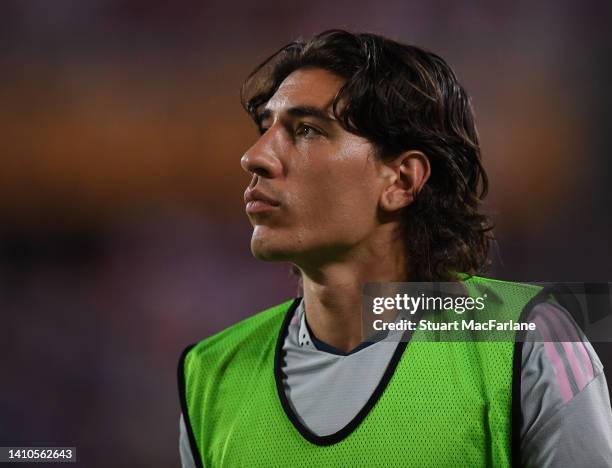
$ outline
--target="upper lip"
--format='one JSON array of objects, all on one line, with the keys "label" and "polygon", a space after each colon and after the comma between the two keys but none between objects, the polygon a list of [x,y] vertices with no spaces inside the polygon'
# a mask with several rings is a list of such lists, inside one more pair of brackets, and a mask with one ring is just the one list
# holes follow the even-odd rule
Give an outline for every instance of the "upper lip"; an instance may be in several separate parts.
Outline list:
[{"label": "upper lip", "polygon": [[272,205],[279,205],[279,202],[267,195],[262,192],[258,189],[247,189],[244,194],[245,204],[254,201],[263,201]]}]

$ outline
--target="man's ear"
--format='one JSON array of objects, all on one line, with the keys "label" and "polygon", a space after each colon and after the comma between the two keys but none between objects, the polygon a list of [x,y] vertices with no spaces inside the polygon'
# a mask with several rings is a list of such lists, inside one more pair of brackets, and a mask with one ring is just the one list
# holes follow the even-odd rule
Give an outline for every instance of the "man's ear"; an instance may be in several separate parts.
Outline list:
[{"label": "man's ear", "polygon": [[422,188],[430,176],[431,170],[429,160],[425,154],[416,150],[411,150],[401,154],[392,161],[384,163],[384,176],[388,181],[381,194],[379,206],[386,211],[396,211],[414,202],[416,195]]}]

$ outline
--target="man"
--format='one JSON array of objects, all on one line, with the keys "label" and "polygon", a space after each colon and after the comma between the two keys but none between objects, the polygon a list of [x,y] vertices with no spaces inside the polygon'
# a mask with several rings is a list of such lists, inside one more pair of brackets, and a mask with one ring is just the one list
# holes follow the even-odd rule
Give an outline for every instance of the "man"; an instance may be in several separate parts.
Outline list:
[{"label": "man", "polygon": [[[273,307],[187,349],[178,368],[182,406],[181,453],[185,466],[612,466],[612,417],[606,382],[600,361],[567,312],[547,299],[540,288],[473,277],[486,266],[490,224],[478,208],[487,188],[470,101],[449,66],[437,55],[378,36],[334,30],[319,34],[309,41],[289,44],[258,67],[243,86],[243,102],[262,135],[241,159],[242,167],[253,176],[245,194],[246,212],[254,227],[250,249],[259,260],[290,262],[299,274],[304,296]],[[361,313],[363,283],[460,281],[473,290],[492,287],[508,306],[494,310],[513,319],[530,317],[550,342],[500,343],[423,343],[407,335],[399,342],[388,335],[364,342]]]}]

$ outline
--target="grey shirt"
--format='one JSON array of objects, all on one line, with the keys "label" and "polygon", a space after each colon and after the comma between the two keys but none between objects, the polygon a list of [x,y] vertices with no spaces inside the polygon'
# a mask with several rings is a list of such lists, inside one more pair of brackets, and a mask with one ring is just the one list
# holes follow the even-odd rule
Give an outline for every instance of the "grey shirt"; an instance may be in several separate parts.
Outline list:
[{"label": "grey shirt", "polygon": [[[535,307],[527,319],[537,324],[536,330],[528,333],[522,352],[521,385],[521,406],[523,417],[521,432],[521,465],[528,467],[584,466],[595,467],[612,467],[612,414],[603,367],[597,355],[569,314],[558,305],[543,303]],[[374,343],[347,354],[339,353],[312,337],[306,322],[303,300],[294,313],[283,348],[286,355],[283,369],[286,395],[295,413],[311,431],[320,436],[332,434],[346,426],[366,403],[376,388],[399,342],[393,333]],[[183,468],[195,467],[182,415],[180,421],[180,452]],[[568,340],[561,343],[550,340]]]}]

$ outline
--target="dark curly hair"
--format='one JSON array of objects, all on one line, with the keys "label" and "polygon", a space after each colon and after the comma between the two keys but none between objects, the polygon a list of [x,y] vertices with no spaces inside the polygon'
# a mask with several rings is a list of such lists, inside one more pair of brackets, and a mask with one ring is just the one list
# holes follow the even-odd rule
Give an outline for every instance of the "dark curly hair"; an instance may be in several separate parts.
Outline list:
[{"label": "dark curly hair", "polygon": [[258,66],[244,82],[241,92],[242,105],[257,123],[258,111],[273,95],[287,76],[300,68],[322,68],[341,77],[346,81],[333,101],[333,113],[345,130],[366,138],[373,144],[382,160],[392,160],[406,150],[419,150],[428,157],[431,167],[431,176],[411,205],[404,208],[401,218],[402,235],[408,252],[408,272],[412,281],[455,281],[458,273],[479,274],[489,265],[488,254],[492,225],[488,217],[479,212],[481,201],[487,193],[488,179],[482,164],[479,143],[470,100],[449,65],[437,55],[414,46],[402,44],[378,35],[366,33],[357,34],[341,30],[328,30],[307,41],[294,41],[283,47]]}]

